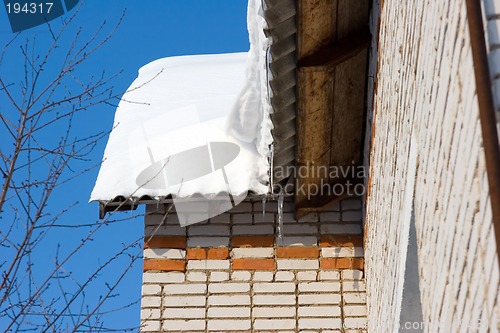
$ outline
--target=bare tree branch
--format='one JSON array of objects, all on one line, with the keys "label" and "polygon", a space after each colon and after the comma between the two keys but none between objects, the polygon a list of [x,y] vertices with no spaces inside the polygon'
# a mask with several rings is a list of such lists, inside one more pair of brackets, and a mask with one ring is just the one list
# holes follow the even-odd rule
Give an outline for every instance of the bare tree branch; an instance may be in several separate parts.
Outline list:
[{"label": "bare tree branch", "polygon": [[[108,226],[115,225],[135,216],[112,220],[109,215],[104,221],[68,221],[67,213],[79,206],[77,201],[55,209],[53,203],[54,193],[61,191],[72,182],[99,165],[90,157],[96,146],[108,135],[109,131],[80,135],[76,126],[81,113],[97,107],[116,105],[123,92],[115,91],[113,83],[121,73],[111,74],[101,71],[83,78],[78,69],[109,41],[121,23],[125,13],[111,27],[104,21],[85,41],[83,28],[76,29],[72,38],[64,37],[71,32],[81,5],[63,24],[47,23],[46,27],[51,37],[47,46],[32,36],[21,41],[22,33],[16,34],[3,48],[0,54],[0,123],[6,134],[0,152],[0,321],[4,330],[10,332],[87,332],[91,331],[108,332],[117,331],[103,324],[105,316],[138,303],[119,304],[116,308],[104,308],[105,304],[118,296],[118,289],[130,270],[142,256],[142,237],[131,241],[105,256],[105,260],[89,273],[73,272],[68,268]],[[44,246],[57,230],[69,230],[80,235],[79,242],[57,246],[52,262],[44,267],[37,266],[40,257],[51,258]],[[9,53],[15,53],[24,60],[19,77],[7,77],[1,69],[9,65],[6,60]],[[106,286],[99,299],[90,298],[87,291],[97,284]],[[120,272],[102,280],[102,274],[121,266]],[[119,328],[121,332],[130,331],[138,328]]]}]

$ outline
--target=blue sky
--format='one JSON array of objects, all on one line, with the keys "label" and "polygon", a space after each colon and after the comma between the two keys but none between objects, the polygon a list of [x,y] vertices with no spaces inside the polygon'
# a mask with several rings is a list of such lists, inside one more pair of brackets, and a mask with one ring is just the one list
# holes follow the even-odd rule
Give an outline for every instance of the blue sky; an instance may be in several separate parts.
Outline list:
[{"label": "blue sky", "polygon": [[[125,9],[125,17],[110,41],[83,63],[76,74],[86,78],[104,71],[109,74],[123,72],[113,82],[115,92],[125,91],[135,78],[139,68],[153,60],[164,57],[180,55],[235,52],[247,51],[249,47],[246,26],[246,0],[148,0],[144,1],[120,0],[85,0],[75,22],[74,27],[82,27],[84,36],[89,36],[105,20],[107,32],[118,20]],[[84,249],[65,267],[75,279],[85,279],[116,250],[143,236],[142,208],[133,213],[120,213],[121,222],[111,224],[102,229]],[[87,202],[99,169],[95,168],[58,189],[49,203],[48,210],[54,214],[70,205],[76,204],[59,222],[66,224],[91,223],[98,219],[98,204]],[[59,243],[62,252],[68,251],[83,238],[86,230],[62,228],[53,231],[45,238],[41,252],[33,256],[41,278],[44,273],[44,267],[52,263]],[[113,106],[104,105],[78,116],[73,129],[82,136],[111,129],[115,111]],[[122,282],[118,291],[119,295],[111,300],[106,309],[116,308],[139,299],[142,273],[142,262],[137,262]],[[139,303],[124,309],[104,315],[104,326],[116,329],[139,326]],[[88,289],[84,302],[94,303],[106,290],[105,281],[114,277],[127,264],[127,260],[118,260],[111,268],[97,275],[98,282]],[[21,63],[17,54],[7,53],[4,62],[0,67],[0,76],[13,82],[22,76]],[[43,49],[44,43],[50,42],[50,35],[45,27],[36,27],[21,33],[19,40],[36,37],[38,46]],[[90,155],[91,161],[72,166],[76,171],[98,163],[102,157],[107,137],[97,145]],[[8,25],[6,13],[0,10],[0,47],[13,37]],[[48,139],[59,134],[65,128],[56,128],[46,134]],[[13,217],[5,208],[2,221]],[[6,142],[6,133],[0,133],[0,142]],[[69,34],[63,42],[70,43],[73,35]],[[0,112],[9,112],[3,109],[0,105]]]}]

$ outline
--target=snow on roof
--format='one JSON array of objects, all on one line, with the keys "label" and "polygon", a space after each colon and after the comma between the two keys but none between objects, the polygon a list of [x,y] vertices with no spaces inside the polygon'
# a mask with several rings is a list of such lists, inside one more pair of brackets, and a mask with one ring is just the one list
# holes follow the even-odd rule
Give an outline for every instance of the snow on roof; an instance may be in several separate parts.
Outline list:
[{"label": "snow on roof", "polygon": [[[267,158],[259,154],[254,142],[244,142],[227,133],[226,128],[227,118],[244,87],[247,53],[174,57],[157,60],[141,68],[138,76],[120,102],[116,112],[114,126],[105,150],[103,162],[90,200],[113,200],[116,196],[139,197],[145,195],[160,197],[172,194],[178,197],[188,197],[194,194],[201,194],[207,197],[228,191],[227,184],[231,185],[228,192],[239,195],[250,190],[260,194],[267,192],[268,166]],[[233,155],[223,159],[227,165],[223,165],[226,175],[212,168],[205,169],[203,164],[211,160],[204,160],[207,144],[214,148],[214,143],[226,143],[221,152],[237,147]],[[174,163],[178,165],[171,168]]]},{"label": "snow on roof", "polygon": [[261,10],[261,1],[249,0],[247,19],[251,46],[249,53],[186,56],[166,58],[154,61],[141,68],[137,78],[122,98],[116,111],[114,124],[105,150],[104,157],[90,200],[109,201],[118,196],[138,198],[143,196],[160,197],[171,195],[180,198],[186,198],[196,194],[210,198],[222,193],[241,195],[250,191],[256,194],[268,193],[269,147],[272,143],[269,96],[267,90],[267,60],[268,40],[264,34],[265,20],[258,14]]}]

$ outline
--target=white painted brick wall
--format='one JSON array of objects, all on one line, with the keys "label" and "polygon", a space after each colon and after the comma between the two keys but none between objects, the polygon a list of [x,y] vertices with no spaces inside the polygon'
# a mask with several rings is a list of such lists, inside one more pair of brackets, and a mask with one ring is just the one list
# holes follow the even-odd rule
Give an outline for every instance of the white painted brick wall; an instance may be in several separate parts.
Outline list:
[{"label": "white painted brick wall", "polygon": [[186,255],[186,251],[185,250],[177,249],[150,249],[148,248],[144,250],[144,258],[153,259],[167,258],[170,259],[185,259]]},{"label": "white painted brick wall", "polygon": [[293,272],[287,271],[277,271],[275,275],[275,281],[290,281],[294,280],[295,276]]},{"label": "white painted brick wall", "polygon": [[220,293],[249,293],[250,291],[250,284],[248,283],[219,283],[217,284],[210,284],[209,287],[209,293],[215,293],[213,294]]},{"label": "white painted brick wall", "polygon": [[256,281],[272,281],[274,276],[273,272],[257,271],[256,271],[253,276],[253,280]]},{"label": "white painted brick wall", "polygon": [[342,284],[342,290],[345,291],[365,291],[366,289],[364,281],[343,281]]},{"label": "white painted brick wall", "polygon": [[317,260],[305,259],[278,259],[277,261],[277,265],[278,269],[283,270],[305,270],[318,269],[319,267],[319,261]]},{"label": "white painted brick wall", "polygon": [[158,296],[144,296],[142,299],[142,300],[141,304],[143,308],[160,308],[161,306],[161,304],[162,298]]},{"label": "white painted brick wall", "polygon": [[187,269],[190,270],[228,270],[230,266],[230,261],[228,260],[189,260],[187,265]]},{"label": "white painted brick wall", "polygon": [[[320,271],[319,274],[319,280],[340,280],[340,272],[336,271]],[[349,271],[347,270],[342,270],[345,271]]]},{"label": "white painted brick wall", "polygon": [[300,293],[317,292],[326,292],[324,293],[331,292],[340,291],[340,283],[338,282],[303,282],[298,284],[298,290]]},{"label": "white painted brick wall", "polygon": [[164,283],[177,282],[179,283],[184,282],[185,278],[185,274],[178,272],[169,272],[153,273],[145,272],[143,275],[143,283],[159,283],[157,284]]},{"label": "white painted brick wall", "polygon": [[249,281],[251,278],[251,272],[249,271],[235,271],[231,273],[231,279],[235,281]]},{"label": "white painted brick wall", "polygon": [[340,328],[342,323],[340,318],[316,318],[312,319],[306,318],[303,318],[299,319],[298,327],[301,329],[319,329],[332,328],[332,327],[341,329]]},{"label": "white painted brick wall", "polygon": [[253,304],[256,305],[291,305],[295,304],[295,295],[265,295],[257,294],[259,295],[254,295],[253,300]]},{"label": "white painted brick wall", "polygon": [[141,319],[142,321],[151,320],[159,320],[160,318],[161,310],[158,308],[152,308],[154,309],[147,308],[143,308],[141,311]]},{"label": "white painted brick wall", "polygon": [[186,284],[182,285],[178,284],[170,284],[163,286],[163,294],[168,295],[176,295],[199,294],[205,294],[208,287],[204,284],[197,284],[191,283],[193,284]]},{"label": "white painted brick wall", "polygon": [[208,305],[235,305],[233,306],[242,305],[250,305],[250,296],[248,295],[212,295],[208,297]]},{"label": "white painted brick wall", "polygon": [[189,331],[204,330],[205,326],[205,321],[203,320],[167,320],[163,321],[163,328],[164,330],[175,331],[177,332],[189,330]]},{"label": "white painted brick wall", "polygon": [[[156,261],[167,260],[186,263],[184,271],[163,272],[154,270],[145,272],[143,276],[143,293],[141,319],[141,332],[183,332],[200,333],[215,332],[296,333],[339,333],[343,321],[351,317],[366,321],[366,317],[353,310],[347,315],[343,315],[343,307],[358,306],[362,308],[365,300],[364,292],[345,292],[356,296],[343,297],[340,286],[363,282],[363,271],[350,269],[323,269],[320,264],[322,259],[363,257],[363,248],[343,247],[320,248],[319,243],[323,235],[330,233],[331,227],[338,225],[340,234],[351,228],[354,233],[361,234],[360,222],[342,222],[342,209],[338,203],[331,206],[329,210],[321,215],[312,214],[299,221],[294,220],[292,212],[294,208],[291,202],[285,202],[284,234],[283,241],[276,237],[273,245],[232,247],[232,237],[265,236],[272,240],[276,230],[276,206],[271,202],[267,203],[267,214],[262,218],[261,201],[250,203],[246,202],[234,212],[223,214],[202,224],[181,228],[176,225],[176,218],[163,218],[161,211],[155,213],[155,207],[148,207],[145,228],[147,236],[176,236],[175,248],[147,248],[143,251],[145,259]],[[314,247],[320,258],[282,258],[277,255],[279,246],[291,246],[295,250],[306,247]],[[271,260],[276,264],[274,269],[249,270],[232,270],[233,260]],[[343,216],[356,218],[361,208],[361,199],[345,200],[342,206],[348,214]],[[219,252],[230,259],[202,259]],[[328,228],[321,228],[321,223],[328,223]],[[186,239],[186,245],[179,243],[179,239]],[[355,297],[355,302],[348,303],[350,298]],[[161,226],[154,225],[163,221]],[[168,247],[168,242],[161,246]]]},{"label": "white painted brick wall", "polygon": [[160,285],[143,285],[142,288],[142,295],[160,295],[162,289]]},{"label": "white painted brick wall", "polygon": [[296,327],[296,323],[294,319],[274,319],[270,320],[260,319],[256,319],[254,322],[254,329],[257,330],[276,330],[289,329],[293,329]]},{"label": "white painted brick wall", "polygon": [[345,306],[344,309],[344,314],[349,317],[367,316],[367,309],[365,305],[354,305],[352,306]]},{"label": "white painted brick wall", "polygon": [[249,318],[250,316],[251,308],[249,307],[212,307],[208,309],[208,318],[233,318],[231,317]]},{"label": "white painted brick wall", "polygon": [[161,323],[160,321],[148,320],[145,320],[141,321],[141,331],[144,332],[148,332],[159,331],[161,327]]},{"label": "white painted brick wall", "polygon": [[347,292],[342,294],[343,301],[347,304],[362,304],[366,302],[366,294],[361,292]]},{"label": "white painted brick wall", "polygon": [[210,330],[225,331],[231,331],[250,330],[251,326],[251,322],[250,319],[246,319],[232,320],[224,319],[226,320],[210,320],[208,323],[208,329]]},{"label": "white painted brick wall", "polygon": [[299,317],[340,317],[341,315],[341,310],[340,306],[308,306],[306,307],[299,307],[298,309],[298,313]]},{"label": "white painted brick wall", "polygon": [[[373,45],[378,45],[378,63],[372,60],[370,72],[374,79],[369,85],[376,86],[373,110],[368,116],[369,121],[374,119],[368,142],[372,139],[372,149],[368,158],[370,167],[370,185],[366,205],[366,273],[367,279],[369,330],[375,332],[395,331],[399,319],[409,220],[405,214],[405,199],[414,191],[414,212],[418,243],[420,286],[424,320],[427,332],[481,331],[499,331],[498,308],[500,302],[496,246],[492,237],[491,220],[484,157],[475,90],[474,75],[467,24],[465,1],[386,1],[380,11],[380,32]],[[497,108],[500,101],[500,62],[498,26],[500,15],[500,2],[496,0],[484,0],[491,65]],[[469,329],[458,324],[463,320],[475,323],[482,319],[483,328]],[[415,175],[407,174],[412,162],[416,164],[415,187],[407,190],[407,185]],[[358,302],[356,293],[344,293],[346,303]],[[346,326],[354,328],[363,327],[355,318],[346,320]],[[416,151],[416,162],[409,159],[411,144]],[[375,18],[372,29],[377,36],[378,20]],[[380,1],[375,1],[375,8],[379,7]]]},{"label": "white painted brick wall", "polygon": [[253,285],[253,289],[254,293],[294,293],[295,291],[295,283],[278,282],[274,282],[272,283],[254,283]]},{"label": "white painted brick wall", "polygon": [[274,248],[235,248],[230,251],[232,252],[231,253],[233,258],[270,258],[274,257]]},{"label": "white painted brick wall", "polygon": [[305,281],[314,281],[317,279],[318,273],[319,272],[313,271],[303,271],[297,273],[298,280]]},{"label": "white painted brick wall", "polygon": [[287,307],[281,306],[279,307],[257,307],[253,309],[252,316],[255,318],[280,318],[295,317],[296,311],[295,306],[291,307]]},{"label": "white painted brick wall", "polygon": [[170,319],[204,319],[205,317],[205,311],[206,311],[205,307],[189,308],[185,307],[187,308],[166,308],[163,314],[163,318]]},{"label": "white painted brick wall", "polygon": [[164,296],[163,299],[164,302],[163,306],[166,307],[177,307],[200,306],[204,306],[205,304],[205,296],[188,296],[185,295],[181,296]]},{"label": "white painted brick wall", "polygon": [[212,282],[217,282],[228,281],[229,279],[229,272],[211,272],[210,275],[209,281]]},{"label": "white painted brick wall", "polygon": [[334,294],[323,293],[319,294],[299,294],[298,297],[298,304],[301,305],[315,305],[328,304],[332,304],[336,305],[340,303],[341,299],[341,298],[340,294]]},{"label": "white painted brick wall", "polygon": [[345,280],[361,280],[363,277],[363,272],[360,270],[343,270],[342,273],[342,278]]},{"label": "white painted brick wall", "polygon": [[204,272],[189,272],[186,274],[186,278],[188,281],[195,282],[203,282],[207,281],[207,274]]}]

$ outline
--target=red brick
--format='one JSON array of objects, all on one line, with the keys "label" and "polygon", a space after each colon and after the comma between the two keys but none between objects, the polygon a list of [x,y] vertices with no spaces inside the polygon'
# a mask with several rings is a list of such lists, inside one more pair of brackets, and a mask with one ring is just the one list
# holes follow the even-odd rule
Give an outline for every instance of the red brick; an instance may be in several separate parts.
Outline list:
[{"label": "red brick", "polygon": [[320,247],[353,247],[357,246],[358,247],[363,246],[363,239],[361,235],[322,235],[320,241]]},{"label": "red brick", "polygon": [[233,259],[232,262],[232,269],[235,270],[274,270],[275,268],[275,260],[273,259]]},{"label": "red brick", "polygon": [[278,247],[277,252],[277,257],[280,258],[318,258],[319,256],[319,248],[315,247]]},{"label": "red brick", "polygon": [[186,254],[186,258],[188,259],[197,260],[206,259],[207,257],[206,249],[202,248],[188,248]]},{"label": "red brick", "polygon": [[184,260],[175,260],[151,259],[147,259],[149,260],[144,260],[144,264],[143,269],[145,271],[155,270],[156,271],[179,271],[183,272],[185,271],[186,263]]},{"label": "red brick", "polygon": [[229,250],[230,249],[221,247],[222,248],[188,248],[187,251],[187,259],[195,260],[210,259],[228,259],[229,257]]},{"label": "red brick", "polygon": [[232,246],[235,247],[273,247],[274,245],[274,240],[275,242],[274,236],[233,236],[231,240],[232,242]]},{"label": "red brick", "polygon": [[229,257],[229,250],[230,249],[221,247],[222,248],[211,248],[207,249],[207,259],[228,259]]},{"label": "red brick", "polygon": [[321,262],[321,269],[356,269],[363,270],[364,268],[364,259],[362,258],[330,258],[328,259],[322,259]]},{"label": "red brick", "polygon": [[156,236],[151,238],[145,238],[145,248],[166,248],[181,249],[185,249],[187,244],[187,239],[183,236]]}]

